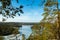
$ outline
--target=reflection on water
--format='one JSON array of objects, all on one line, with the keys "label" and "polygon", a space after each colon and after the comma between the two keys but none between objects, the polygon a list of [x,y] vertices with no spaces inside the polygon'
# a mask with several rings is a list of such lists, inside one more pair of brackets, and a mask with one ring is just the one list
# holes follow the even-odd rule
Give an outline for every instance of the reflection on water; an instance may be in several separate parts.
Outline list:
[{"label": "reflection on water", "polygon": [[[15,39],[19,40],[22,40],[22,34],[24,34],[26,39],[29,37],[32,32],[31,28],[33,26],[31,25],[22,25],[22,26],[19,30],[20,34],[18,34],[15,36],[13,35],[5,36],[5,39],[3,40],[17,40]],[[16,37],[17,37],[17,38],[16,39]]]},{"label": "reflection on water", "polygon": [[33,26],[31,25],[22,25],[22,29],[21,27],[19,31],[22,33],[20,33],[21,35],[24,34],[27,39],[32,32],[31,28]]}]

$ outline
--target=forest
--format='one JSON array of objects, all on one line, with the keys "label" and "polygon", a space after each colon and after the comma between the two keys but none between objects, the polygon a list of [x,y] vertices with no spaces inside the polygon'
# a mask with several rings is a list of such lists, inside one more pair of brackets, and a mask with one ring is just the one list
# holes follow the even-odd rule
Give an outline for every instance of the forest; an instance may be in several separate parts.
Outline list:
[{"label": "forest", "polygon": [[[36,24],[31,27],[32,32],[28,38],[26,39],[24,34],[22,34],[22,40],[60,40],[60,8],[59,10],[60,7],[59,0],[39,0],[43,3],[37,4],[41,6],[44,5],[43,11],[44,10],[42,14],[43,18],[41,20],[38,25]],[[20,14],[21,13],[22,14],[24,14],[24,10],[22,10],[24,7],[24,5],[20,5],[17,9],[17,6],[15,9],[12,5],[11,7],[11,1],[13,0],[0,0],[1,4],[0,5],[2,4],[2,6],[0,6],[0,15],[2,15],[3,16],[2,21],[3,22],[5,22],[9,17],[10,19],[10,17],[14,19],[15,16],[16,18],[16,15],[20,16]],[[17,27],[11,27],[14,25],[6,25],[10,27],[6,27],[4,24],[3,28],[1,24],[0,25],[0,40],[5,40],[3,36],[8,35],[10,35],[14,34],[15,36],[21,32],[17,31],[20,29]],[[34,4],[34,0],[30,1],[33,3],[25,6],[32,6]],[[16,1],[18,4],[20,0],[16,0]],[[21,39],[17,39],[17,36],[15,40],[19,40]],[[28,1],[30,0],[25,0]],[[11,12],[12,10],[12,14]],[[19,12],[20,12],[20,13],[17,13]],[[22,1],[23,1],[24,0],[22,0]],[[5,18],[6,18],[6,19],[5,20]],[[19,36],[18,35],[18,37],[19,37]]]}]

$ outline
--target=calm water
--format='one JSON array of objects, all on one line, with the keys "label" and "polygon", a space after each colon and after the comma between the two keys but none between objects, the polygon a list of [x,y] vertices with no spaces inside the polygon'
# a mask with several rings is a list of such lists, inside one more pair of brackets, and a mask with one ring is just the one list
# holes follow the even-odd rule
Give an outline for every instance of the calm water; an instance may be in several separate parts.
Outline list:
[{"label": "calm water", "polygon": [[27,39],[32,32],[31,28],[33,26],[31,25],[22,25],[22,29],[21,27],[19,31],[21,32],[21,36],[23,33]]},{"label": "calm water", "polygon": [[[31,27],[32,27],[32,25],[22,25],[22,28],[19,29],[20,32],[21,32],[21,34],[20,37],[18,37],[19,39],[22,40],[22,34],[24,34],[26,39],[30,36],[31,33],[32,33]],[[12,39],[16,39],[16,37],[14,37],[13,35],[12,36],[5,36],[5,40],[8,40],[12,38]],[[12,37],[13,36],[13,37]]]}]

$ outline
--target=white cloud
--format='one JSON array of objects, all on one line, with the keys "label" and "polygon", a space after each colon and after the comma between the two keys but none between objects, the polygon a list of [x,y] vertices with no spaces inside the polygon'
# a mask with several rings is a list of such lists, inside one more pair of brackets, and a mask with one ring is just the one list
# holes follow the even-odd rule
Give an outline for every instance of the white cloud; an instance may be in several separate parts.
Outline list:
[{"label": "white cloud", "polygon": [[[9,18],[5,21],[8,22],[39,22],[42,18],[41,13],[42,15],[42,10],[41,9],[37,10],[33,10],[35,9],[31,10],[30,12],[23,12],[25,13],[20,15],[22,16],[18,16],[13,19],[14,18]],[[41,10],[41,11],[40,12],[40,10]]]}]

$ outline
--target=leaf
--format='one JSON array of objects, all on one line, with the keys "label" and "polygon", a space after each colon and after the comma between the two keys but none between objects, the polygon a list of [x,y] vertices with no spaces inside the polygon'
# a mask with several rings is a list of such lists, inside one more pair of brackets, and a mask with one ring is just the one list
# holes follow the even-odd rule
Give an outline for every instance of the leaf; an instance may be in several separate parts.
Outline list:
[{"label": "leaf", "polygon": [[0,0],[1,1],[3,0]]},{"label": "leaf", "polygon": [[[2,6],[3,7],[0,9],[5,11],[4,12],[3,14],[2,11],[0,11],[0,15],[1,13],[4,17],[8,18],[6,17],[10,17],[14,18],[16,16],[16,13],[21,12],[19,13],[24,13],[22,9],[23,8],[23,4],[22,6],[21,4],[19,8],[15,8],[11,5],[10,5],[12,0],[0,0],[2,4]],[[16,0],[18,4],[19,1],[20,0]],[[17,14],[18,15],[20,16],[20,14]],[[10,13],[14,12],[13,13],[13,14]]]},{"label": "leaf", "polygon": [[45,6],[44,11],[48,11],[50,10],[46,7]]},{"label": "leaf", "polygon": [[7,16],[8,14],[9,16],[9,10],[5,10]]},{"label": "leaf", "polygon": [[3,8],[6,8],[6,4],[7,3],[3,2]]},{"label": "leaf", "polygon": [[52,6],[53,4],[53,2],[48,2],[44,5],[47,6]]},{"label": "leaf", "polygon": [[18,10],[20,8],[15,8]]},{"label": "leaf", "polygon": [[15,14],[20,11],[16,10],[15,13]]},{"label": "leaf", "polygon": [[9,6],[11,4],[11,0],[7,0],[7,5]]},{"label": "leaf", "polygon": [[20,11],[21,13],[25,13],[21,10]]},{"label": "leaf", "polygon": [[18,0],[16,0],[17,2],[18,4]]},{"label": "leaf", "polygon": [[0,12],[1,15],[3,13],[1,12]]},{"label": "leaf", "polygon": [[23,8],[22,4],[21,6],[20,4],[20,8]]},{"label": "leaf", "polygon": [[14,18],[14,16],[11,17]]},{"label": "leaf", "polygon": [[12,12],[12,15],[15,16],[17,15]]},{"label": "leaf", "polygon": [[19,16],[20,16],[19,12],[18,15]]}]

